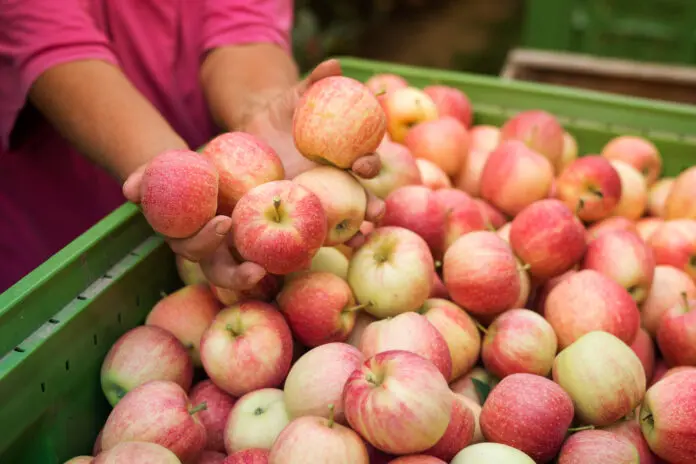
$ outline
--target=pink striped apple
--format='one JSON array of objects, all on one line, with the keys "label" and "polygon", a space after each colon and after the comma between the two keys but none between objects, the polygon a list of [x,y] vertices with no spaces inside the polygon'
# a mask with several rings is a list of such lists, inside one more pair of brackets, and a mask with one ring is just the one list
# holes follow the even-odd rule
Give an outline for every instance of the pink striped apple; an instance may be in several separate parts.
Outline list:
[{"label": "pink striped apple", "polygon": [[603,148],[601,152],[602,156],[610,160],[619,160],[630,165],[644,177],[647,185],[652,185],[660,176],[662,169],[662,159],[660,153],[653,143],[644,138],[635,136],[623,135],[610,140]]},{"label": "pink striped apple", "polygon": [[612,215],[622,195],[622,183],[618,173],[608,160],[600,156],[592,155],[580,157],[569,165],[556,179],[557,198],[565,203],[568,208],[575,212],[582,221],[592,222],[607,218]]},{"label": "pink striped apple", "polygon": [[558,458],[558,464],[642,464],[638,450],[628,438],[605,430],[584,430],[570,436],[563,445]]}]

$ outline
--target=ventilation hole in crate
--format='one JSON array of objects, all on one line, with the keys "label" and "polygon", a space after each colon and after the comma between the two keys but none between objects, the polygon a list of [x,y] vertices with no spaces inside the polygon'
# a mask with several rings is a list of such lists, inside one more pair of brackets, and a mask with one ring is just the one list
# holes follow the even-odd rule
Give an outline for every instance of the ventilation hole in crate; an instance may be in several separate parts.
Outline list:
[{"label": "ventilation hole in crate", "polygon": [[46,386],[44,382],[42,382],[41,385],[41,389],[42,393],[45,393],[46,391]]},{"label": "ventilation hole in crate", "polygon": [[54,324],[58,324],[60,321],[54,318],[52,318],[48,320],[49,323]]},{"label": "ventilation hole in crate", "polygon": [[108,279],[112,279],[114,277],[110,274],[106,273],[104,276],[104,278]]},{"label": "ventilation hole in crate", "polygon": [[98,343],[98,339],[97,334],[94,334],[93,337],[93,344],[96,346]]},{"label": "ventilation hole in crate", "polygon": [[117,316],[117,320],[119,324],[122,324],[122,317],[121,313],[118,313]]},{"label": "ventilation hole in crate", "polygon": [[87,297],[86,297],[82,295],[78,295],[77,298],[77,299],[82,301],[87,300]]},{"label": "ventilation hole in crate", "polygon": [[140,255],[134,252],[130,252],[129,255],[137,257]]},{"label": "ventilation hole in crate", "polygon": [[66,360],[65,363],[65,370],[68,371],[70,370],[70,364],[69,360]]},{"label": "ventilation hole in crate", "polygon": [[20,353],[24,353],[25,351],[26,350],[20,347],[16,347],[15,346],[14,351]]}]

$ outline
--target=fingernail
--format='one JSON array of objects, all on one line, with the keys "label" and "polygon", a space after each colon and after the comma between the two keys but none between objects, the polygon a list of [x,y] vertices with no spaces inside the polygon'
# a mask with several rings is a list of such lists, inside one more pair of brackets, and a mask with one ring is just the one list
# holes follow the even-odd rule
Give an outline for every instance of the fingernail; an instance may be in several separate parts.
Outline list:
[{"label": "fingernail", "polygon": [[216,234],[221,235],[226,235],[229,231],[231,227],[231,222],[232,221],[227,218],[223,218],[223,219],[218,220],[216,225],[215,226],[215,230]]}]

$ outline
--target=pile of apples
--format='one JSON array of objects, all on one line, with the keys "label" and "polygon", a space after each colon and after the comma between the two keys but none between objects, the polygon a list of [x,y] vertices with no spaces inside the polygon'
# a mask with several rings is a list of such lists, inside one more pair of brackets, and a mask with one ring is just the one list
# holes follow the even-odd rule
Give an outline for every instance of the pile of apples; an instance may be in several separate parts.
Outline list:
[{"label": "pile of apples", "polygon": [[[69,463],[253,464],[489,464],[494,463],[625,464],[696,463],[696,166],[673,178],[660,178],[663,163],[655,145],[639,136],[621,136],[609,141],[600,153],[578,157],[578,144],[551,113],[538,110],[520,112],[499,127],[472,124],[472,105],[461,90],[440,85],[418,90],[397,75],[379,74],[363,83],[343,76],[318,81],[303,97],[294,117],[294,139],[299,152],[320,165],[288,181],[276,152],[252,135],[232,132],[216,137],[201,154],[182,151],[162,153],[143,176],[143,210],[154,229],[171,237],[190,237],[216,214],[230,214],[234,223],[228,244],[238,259],[261,264],[269,273],[250,289],[235,292],[208,284],[198,264],[176,257],[184,287],[158,301],[143,324],[119,337],[102,364],[101,385],[113,408],[97,440],[92,457],[77,457]],[[349,169],[362,156],[376,151],[382,170],[372,179],[357,178]],[[385,201],[383,218],[366,223],[367,192]],[[362,234],[365,240],[353,249],[346,244]]]}]

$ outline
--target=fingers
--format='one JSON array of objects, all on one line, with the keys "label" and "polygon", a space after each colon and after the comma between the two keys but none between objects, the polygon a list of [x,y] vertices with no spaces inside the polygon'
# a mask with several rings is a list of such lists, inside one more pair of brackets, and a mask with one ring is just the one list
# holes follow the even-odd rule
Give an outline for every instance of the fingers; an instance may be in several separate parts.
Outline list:
[{"label": "fingers", "polygon": [[344,243],[347,246],[351,248],[358,248],[362,246],[365,242],[366,238],[363,234],[363,233],[359,231],[352,237]]},{"label": "fingers", "polygon": [[386,208],[385,202],[368,191],[366,189],[367,201],[367,206],[366,211],[365,220],[374,224],[378,224],[384,215]]},{"label": "fingers", "polygon": [[312,85],[318,81],[327,77],[338,76],[342,74],[341,66],[339,61],[335,59],[330,59],[321,63],[314,68],[306,79],[301,82],[298,86],[297,89],[299,96],[300,96]]},{"label": "fingers", "polygon": [[141,194],[140,189],[143,175],[147,165],[143,165],[135,171],[127,178],[122,187],[122,191],[127,200],[136,204],[140,203],[141,198]]},{"label": "fingers", "polygon": [[198,232],[194,236],[183,239],[167,239],[172,250],[177,254],[191,261],[198,262],[207,256],[212,255],[225,240],[231,228],[232,222],[231,218],[227,216],[217,216],[210,221]]},{"label": "fingers", "polygon": [[223,242],[214,253],[201,261],[201,269],[212,284],[220,287],[238,291],[248,290],[258,283],[266,274],[265,269],[259,265],[251,262],[246,262],[238,264],[227,245]]},{"label": "fingers", "polygon": [[371,179],[377,176],[381,169],[381,160],[378,154],[370,154],[361,157],[354,162],[351,169],[356,175],[364,179]]}]

